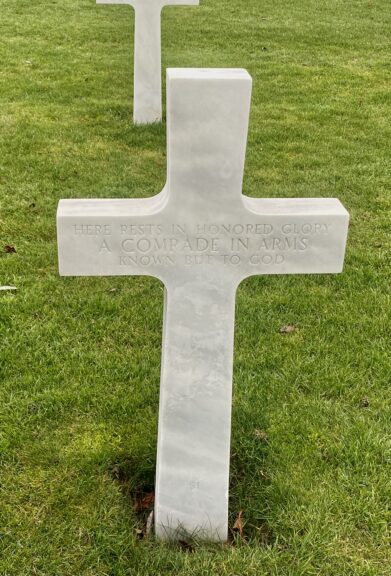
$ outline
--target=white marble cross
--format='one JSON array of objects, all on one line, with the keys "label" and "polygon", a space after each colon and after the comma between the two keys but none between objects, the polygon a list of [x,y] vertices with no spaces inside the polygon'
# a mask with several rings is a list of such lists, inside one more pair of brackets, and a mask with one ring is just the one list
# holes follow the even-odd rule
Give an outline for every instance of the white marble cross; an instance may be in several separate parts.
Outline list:
[{"label": "white marble cross", "polygon": [[134,123],[139,124],[146,124],[161,121],[162,117],[161,72],[161,12],[164,7],[170,5],[199,5],[200,0],[96,0],[98,4],[127,4],[133,7],[135,11],[135,21],[134,94]]},{"label": "white marble cross", "polygon": [[168,108],[168,160],[167,183],[161,193],[146,199],[61,200],[58,210],[58,234],[60,273],[65,276],[149,275],[159,278],[165,285],[164,320],[157,464],[155,520],[157,536],[164,538],[188,532],[210,539],[225,540],[227,536],[235,292],[244,277],[263,274],[305,274],[337,273],[342,272],[349,216],[337,199],[258,199],[242,195],[242,182],[245,159],[252,81],[245,70],[171,69],[167,72]]}]

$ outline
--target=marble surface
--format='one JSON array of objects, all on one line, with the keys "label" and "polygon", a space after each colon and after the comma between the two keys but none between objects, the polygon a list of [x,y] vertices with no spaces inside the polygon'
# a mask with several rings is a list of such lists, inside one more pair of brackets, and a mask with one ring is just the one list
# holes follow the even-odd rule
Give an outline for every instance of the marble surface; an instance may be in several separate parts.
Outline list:
[{"label": "marble surface", "polygon": [[162,117],[161,74],[161,11],[165,6],[178,5],[199,5],[200,0],[96,0],[97,4],[127,4],[135,9],[135,31],[134,82],[134,123],[139,124],[147,124],[161,121]]},{"label": "marble surface", "polygon": [[348,213],[337,199],[262,199],[245,197],[242,193],[252,82],[245,70],[169,69],[167,73],[167,145],[168,151],[167,184],[158,195],[145,199],[103,200],[61,200],[58,210],[58,241],[60,272],[64,276],[150,275],[161,279],[165,287],[155,517],[157,537],[179,537],[184,531],[210,539],[223,540],[227,539],[228,499],[235,295],[239,283],[250,275],[336,273],[342,272],[349,220]]}]

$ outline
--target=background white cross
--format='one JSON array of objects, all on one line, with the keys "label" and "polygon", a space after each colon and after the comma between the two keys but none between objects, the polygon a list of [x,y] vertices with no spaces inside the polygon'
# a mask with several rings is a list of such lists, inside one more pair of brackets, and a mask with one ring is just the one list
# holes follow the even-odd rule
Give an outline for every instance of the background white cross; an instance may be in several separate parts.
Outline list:
[{"label": "background white cross", "polygon": [[161,121],[162,117],[161,72],[161,12],[164,7],[170,5],[199,5],[199,0],[96,0],[98,4],[127,4],[133,7],[135,11],[135,31],[134,82],[134,122],[139,125]]}]

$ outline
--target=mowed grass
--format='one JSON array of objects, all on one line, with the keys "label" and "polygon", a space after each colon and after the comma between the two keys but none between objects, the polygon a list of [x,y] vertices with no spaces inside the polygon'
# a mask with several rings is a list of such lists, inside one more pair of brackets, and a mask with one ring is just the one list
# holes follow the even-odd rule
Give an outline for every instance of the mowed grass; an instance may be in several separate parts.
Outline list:
[{"label": "mowed grass", "polygon": [[[163,286],[149,278],[59,278],[57,267],[55,215],[59,198],[151,196],[165,183],[165,125],[132,126],[133,11],[126,6],[95,6],[94,0],[0,0],[0,285],[15,285],[18,292],[0,292],[1,368],[0,399],[0,576],[137,576],[166,575],[385,576],[390,574],[391,428],[391,323],[390,319],[391,257],[391,103],[390,0],[235,0],[201,0],[201,7],[166,7],[163,17],[163,66],[244,67],[253,75],[254,89],[244,189],[249,196],[339,197],[352,215],[345,272],[338,276],[257,277],[242,283],[237,297],[230,506],[230,526],[243,510],[244,533],[225,546],[195,544],[193,550],[137,538],[141,525],[131,494],[154,487],[162,320]],[[296,325],[295,333],[280,334],[281,325]],[[5,253],[4,246],[15,246],[16,253]]]}]

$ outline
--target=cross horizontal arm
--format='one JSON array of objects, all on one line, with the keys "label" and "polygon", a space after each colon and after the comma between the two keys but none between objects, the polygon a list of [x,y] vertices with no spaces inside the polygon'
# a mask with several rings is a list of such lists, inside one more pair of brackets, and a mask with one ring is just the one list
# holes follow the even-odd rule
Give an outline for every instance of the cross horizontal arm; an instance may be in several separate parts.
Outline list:
[{"label": "cross horizontal arm", "polygon": [[[337,273],[342,272],[344,262],[349,222],[349,214],[339,200],[334,198],[265,199],[252,198],[243,196],[243,202],[249,213],[266,224],[261,230],[264,234],[259,236],[256,242],[247,235],[249,245],[237,247],[241,255],[246,258],[249,265],[244,272],[244,277],[261,274],[302,274]],[[251,245],[259,248],[255,252],[247,248]]]},{"label": "cross horizontal arm", "polygon": [[148,5],[153,5],[162,7],[170,5],[199,5],[200,0],[96,0],[96,4],[120,4],[129,5],[135,7],[140,7]]},{"label": "cross horizontal arm", "polygon": [[167,193],[164,189],[161,194],[149,199],[133,200],[61,200],[58,210],[58,237],[60,274],[65,276],[134,275],[153,275],[163,280],[173,271],[186,270],[191,262],[197,263],[197,269],[219,266],[221,274],[237,275],[238,280],[256,274],[287,274],[340,272],[343,266],[349,215],[337,199],[258,199],[243,197],[246,215],[222,211],[211,221],[206,219],[191,224],[162,213],[167,202]]}]

